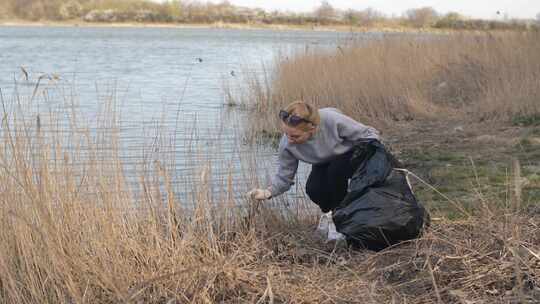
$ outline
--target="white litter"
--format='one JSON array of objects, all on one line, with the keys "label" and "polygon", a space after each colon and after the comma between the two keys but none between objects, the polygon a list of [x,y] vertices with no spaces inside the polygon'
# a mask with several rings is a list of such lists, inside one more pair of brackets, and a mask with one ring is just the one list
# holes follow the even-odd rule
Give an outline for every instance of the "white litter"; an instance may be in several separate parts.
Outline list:
[{"label": "white litter", "polygon": [[334,241],[345,240],[345,235],[337,231],[337,230],[332,218],[332,211],[321,215],[317,229],[317,231],[321,236],[321,237],[327,241]]}]

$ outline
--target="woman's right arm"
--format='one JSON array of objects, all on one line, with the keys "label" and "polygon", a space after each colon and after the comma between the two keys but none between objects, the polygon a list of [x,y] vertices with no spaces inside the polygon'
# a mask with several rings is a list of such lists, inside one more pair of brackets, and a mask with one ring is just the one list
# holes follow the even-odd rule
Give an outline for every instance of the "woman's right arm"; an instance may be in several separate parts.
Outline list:
[{"label": "woman's right arm", "polygon": [[299,161],[286,148],[287,143],[287,139],[284,135],[281,140],[279,148],[278,161],[278,170],[276,174],[273,178],[269,189],[273,198],[289,190],[294,183],[294,178],[296,174],[298,167]]}]

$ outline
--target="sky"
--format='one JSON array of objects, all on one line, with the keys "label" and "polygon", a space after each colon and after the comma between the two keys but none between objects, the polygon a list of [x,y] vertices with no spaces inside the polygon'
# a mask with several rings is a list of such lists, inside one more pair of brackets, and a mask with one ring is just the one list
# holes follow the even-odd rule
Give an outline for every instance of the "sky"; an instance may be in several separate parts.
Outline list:
[{"label": "sky", "polygon": [[[382,12],[387,15],[391,16],[393,15],[398,16],[408,9],[428,6],[432,7],[438,12],[443,14],[452,11],[470,17],[489,19],[496,19],[501,18],[506,14],[511,18],[535,18],[540,11],[540,0],[392,0],[327,0],[333,7],[343,9],[352,9],[361,10],[370,7]],[[251,7],[253,8],[258,7],[267,10],[285,10],[297,12],[311,12],[316,7],[320,5],[321,0],[228,0],[231,4],[239,6]],[[209,0],[215,3],[222,2],[222,0]],[[207,2],[204,0],[199,0],[199,2]],[[502,12],[497,16],[497,11]]]}]

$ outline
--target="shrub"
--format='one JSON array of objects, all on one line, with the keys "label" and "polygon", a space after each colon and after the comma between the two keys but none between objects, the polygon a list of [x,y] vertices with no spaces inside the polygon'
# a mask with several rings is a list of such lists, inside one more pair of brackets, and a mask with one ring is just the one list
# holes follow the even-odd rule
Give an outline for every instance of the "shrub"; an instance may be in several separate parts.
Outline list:
[{"label": "shrub", "polygon": [[518,114],[513,117],[512,122],[514,125],[525,126],[536,126],[540,125],[540,113],[536,113],[534,114]]},{"label": "shrub", "polygon": [[369,27],[374,25],[379,22],[385,19],[384,14],[372,8],[368,8],[362,11],[349,10],[344,13],[343,18],[345,22],[351,25],[356,25]]},{"label": "shrub", "polygon": [[327,24],[336,19],[337,15],[337,13],[335,9],[330,5],[328,1],[322,1],[320,6],[315,9],[314,12],[315,17],[318,19],[319,23],[323,24]]},{"label": "shrub", "polygon": [[75,0],[70,0],[60,6],[59,13],[61,19],[73,19],[81,16],[83,9],[82,5],[77,1]]},{"label": "shrub", "polygon": [[409,23],[415,27],[419,28],[428,27],[434,25],[437,21],[438,17],[438,13],[434,9],[430,7],[422,7],[424,8],[412,9],[408,10],[405,14],[407,19]]},{"label": "shrub", "polygon": [[460,28],[461,24],[463,23],[464,19],[460,14],[453,12],[447,14],[438,20],[434,25],[434,27],[439,28],[449,28],[456,29]]}]

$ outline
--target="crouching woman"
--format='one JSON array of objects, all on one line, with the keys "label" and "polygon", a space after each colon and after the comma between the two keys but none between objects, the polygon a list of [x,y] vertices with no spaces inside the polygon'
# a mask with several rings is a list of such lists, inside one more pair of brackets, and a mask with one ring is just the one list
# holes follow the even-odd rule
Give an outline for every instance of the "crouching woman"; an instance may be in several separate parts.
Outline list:
[{"label": "crouching woman", "polygon": [[[312,169],[306,184],[306,192],[311,200],[318,205],[323,213],[331,211],[332,223],[339,233],[345,236],[348,243],[355,247],[378,251],[398,243],[416,238],[421,234],[425,224],[429,226],[429,215],[423,206],[418,202],[411,189],[405,169],[395,169],[398,163],[379,141],[379,133],[373,128],[362,124],[332,108],[323,108],[318,110],[306,103],[299,101],[291,104],[279,113],[283,135],[279,147],[279,168],[268,189],[253,189],[248,193],[253,199],[264,200],[281,194],[290,189],[300,161],[312,164]],[[332,239],[330,229],[328,225],[328,239]]]},{"label": "crouching woman", "polygon": [[279,112],[279,116],[283,133],[279,146],[278,165],[278,170],[269,187],[265,189],[253,189],[247,195],[256,200],[265,200],[279,195],[289,190],[294,183],[299,161],[303,161],[312,165],[311,172],[306,183],[306,193],[313,202],[319,206],[322,212],[326,213],[335,209],[347,194],[348,179],[354,174],[350,161],[356,142],[372,139],[379,140],[379,134],[377,130],[369,126],[364,125],[343,114],[335,108],[325,108],[317,109],[309,104],[302,101],[295,101]]}]

